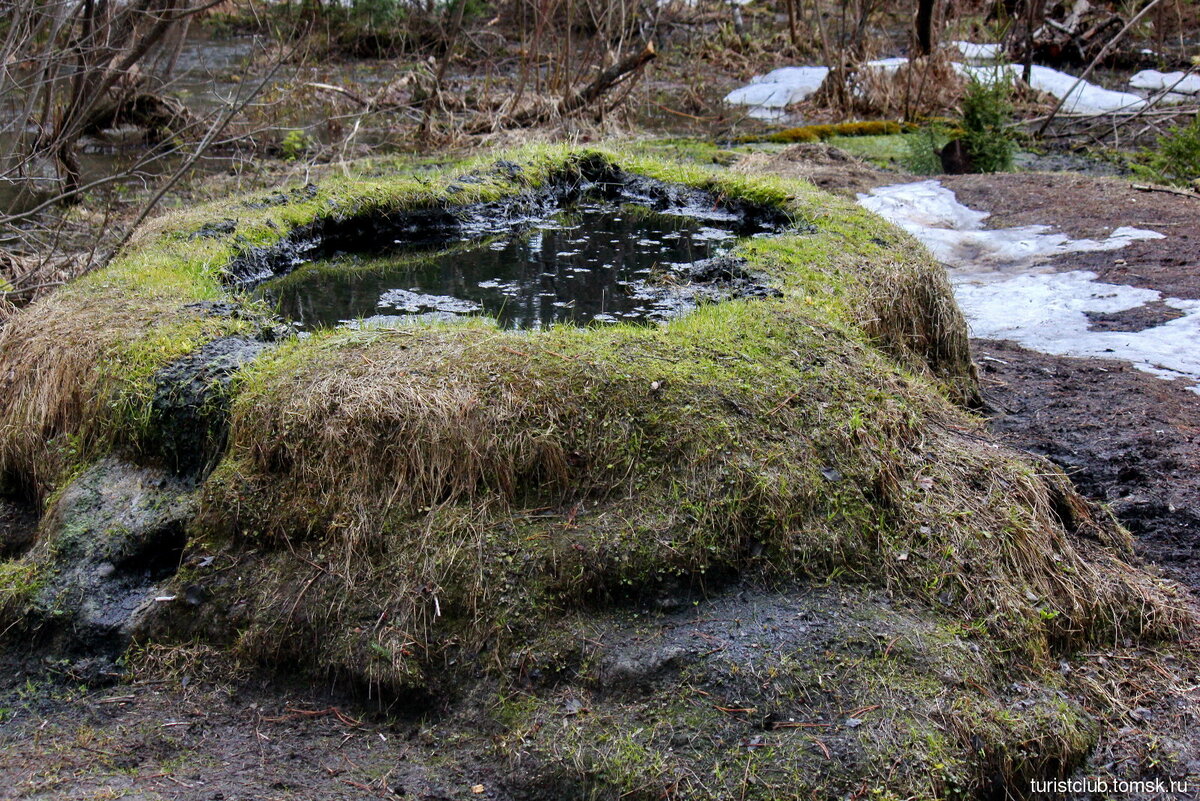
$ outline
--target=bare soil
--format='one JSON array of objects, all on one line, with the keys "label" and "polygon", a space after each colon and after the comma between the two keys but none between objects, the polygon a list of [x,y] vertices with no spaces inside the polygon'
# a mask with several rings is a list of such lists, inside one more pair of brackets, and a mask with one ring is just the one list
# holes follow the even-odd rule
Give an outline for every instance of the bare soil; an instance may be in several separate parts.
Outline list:
[{"label": "bare soil", "polygon": [[1166,576],[1200,591],[1200,396],[1185,387],[1134,369],[1125,362],[1052,356],[1031,351],[1007,342],[975,341],[974,349],[994,430],[1019,447],[1046,456],[1064,468],[1085,495],[1107,502],[1134,536],[1138,554],[1161,567]]},{"label": "bare soil", "polygon": [[1138,240],[1117,251],[1063,254],[1050,262],[1051,266],[1065,270],[1090,270],[1097,274],[1100,281],[1156,289],[1173,298],[1200,298],[1200,200],[1165,192],[1136,190],[1129,180],[1100,178],[1063,173],[1033,173],[1023,174],[945,176],[942,184],[955,192],[960,202],[972,208],[992,213],[985,223],[990,229],[1035,224],[1046,224],[1075,238],[1104,238],[1117,227],[1127,226],[1151,229],[1167,236],[1163,240]]},{"label": "bare soil", "polygon": [[364,718],[361,703],[329,693],[251,684],[231,686],[178,678],[90,689],[69,683],[69,675],[34,666],[25,677],[17,671],[0,691],[0,704],[7,703],[8,720],[0,725],[0,799],[114,799],[194,801],[273,801],[277,799],[322,799],[405,798],[435,801],[448,798],[499,799],[490,774],[455,770],[455,780],[431,781],[420,766],[410,764],[409,755],[423,735],[415,722]]}]

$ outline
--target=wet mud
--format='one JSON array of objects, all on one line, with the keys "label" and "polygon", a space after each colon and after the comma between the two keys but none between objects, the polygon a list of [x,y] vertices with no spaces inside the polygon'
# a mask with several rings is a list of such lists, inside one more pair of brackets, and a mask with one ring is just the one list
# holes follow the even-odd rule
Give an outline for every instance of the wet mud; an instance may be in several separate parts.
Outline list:
[{"label": "wet mud", "polygon": [[[977,339],[972,342],[992,428],[1014,446],[1045,456],[1064,468],[1084,494],[1110,504],[1124,525],[1133,533],[1138,554],[1169,577],[1200,591],[1200,396],[1183,381],[1168,381],[1116,360],[1054,356],[1030,350],[1009,342]],[[1155,290],[1167,298],[1200,299],[1200,201],[1168,193],[1135,189],[1128,179],[1061,173],[1010,173],[993,175],[935,176],[964,206],[989,213],[983,225],[990,229],[1044,224],[1071,237],[1103,239],[1122,226],[1160,231],[1165,238],[1133,241],[1118,250],[1064,253],[1045,261],[1047,271],[1091,270],[1099,281]],[[797,177],[819,176],[825,189],[849,195],[875,187],[921,179],[878,170],[859,164],[839,179],[827,152],[796,147],[772,156],[748,156],[737,168],[747,172],[776,172]],[[1159,300],[1111,314],[1089,313],[1089,329],[1097,331],[1142,331],[1178,318],[1182,313]]]}]

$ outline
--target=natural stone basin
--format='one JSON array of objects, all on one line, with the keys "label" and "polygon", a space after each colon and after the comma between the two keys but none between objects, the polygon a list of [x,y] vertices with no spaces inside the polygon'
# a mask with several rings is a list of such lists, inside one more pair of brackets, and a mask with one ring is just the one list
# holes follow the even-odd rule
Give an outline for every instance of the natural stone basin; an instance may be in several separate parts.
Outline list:
[{"label": "natural stone basin", "polygon": [[773,294],[760,277],[749,274],[738,260],[714,258],[731,250],[741,239],[778,233],[789,222],[778,209],[737,199],[723,200],[705,192],[629,174],[593,175],[578,183],[547,186],[518,198],[380,218],[347,228],[330,227],[276,247],[249,251],[232,269],[235,282],[254,289],[284,317],[307,331],[329,326],[396,323],[409,316],[444,320],[459,315],[488,315],[503,328],[537,329],[558,323],[662,322],[680,316],[700,303]]}]

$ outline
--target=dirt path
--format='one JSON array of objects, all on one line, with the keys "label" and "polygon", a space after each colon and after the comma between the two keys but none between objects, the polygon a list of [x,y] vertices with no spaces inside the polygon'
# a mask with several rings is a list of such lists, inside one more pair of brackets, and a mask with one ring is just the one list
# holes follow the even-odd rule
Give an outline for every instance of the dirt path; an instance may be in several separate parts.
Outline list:
[{"label": "dirt path", "polygon": [[[1108,503],[1135,536],[1138,552],[1172,578],[1200,592],[1200,396],[1180,382],[1169,382],[1135,369],[1125,362],[1046,355],[1006,342],[977,340],[973,343],[994,430],[1015,446],[1047,457],[1067,470],[1085,494]],[[1123,225],[1163,232],[1164,239],[1136,241],[1118,250],[1062,254],[1047,262],[1051,270],[1091,270],[1100,281],[1153,289],[1169,297],[1200,300],[1200,201],[1168,193],[1137,191],[1125,180],[1061,173],[939,176],[965,206],[990,213],[985,227],[1000,228],[1041,224],[1076,238],[1104,238]],[[876,170],[822,145],[800,145],[777,154],[749,156],[735,168],[749,172],[767,171],[808,179],[829,191],[851,196],[878,186],[922,179]],[[1182,314],[1158,301],[1114,315],[1093,315],[1092,329],[1139,331]]]},{"label": "dirt path", "polygon": [[[1044,455],[1066,468],[1086,495],[1108,502],[1134,535],[1141,555],[1160,565],[1168,576],[1200,591],[1200,396],[1179,382],[1164,381],[1117,361],[1049,356],[1002,342],[976,341],[975,350],[995,430],[1017,446]],[[1165,239],[1136,241],[1117,251],[1063,254],[1048,262],[1056,270],[1093,270],[1101,281],[1157,290],[1170,297],[1200,299],[1200,201],[1171,194],[1133,190],[1128,181],[1061,174],[949,176],[942,181],[967,206],[992,213],[985,223],[994,228],[1043,223],[1074,237],[1105,237],[1120,225],[1147,228],[1165,234]],[[1163,322],[1180,313],[1156,303],[1091,322],[1094,329],[1137,331]]]}]

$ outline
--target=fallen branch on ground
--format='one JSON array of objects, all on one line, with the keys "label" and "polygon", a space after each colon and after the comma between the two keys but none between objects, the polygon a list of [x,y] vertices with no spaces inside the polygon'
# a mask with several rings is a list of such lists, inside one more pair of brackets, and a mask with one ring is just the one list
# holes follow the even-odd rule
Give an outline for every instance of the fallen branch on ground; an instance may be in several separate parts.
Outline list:
[{"label": "fallen branch on ground", "polygon": [[1200,200],[1200,193],[1193,191],[1162,186],[1141,184],[1131,184],[1131,188],[1139,191],[1148,192],[1161,192],[1184,196],[1194,199]]},{"label": "fallen branch on ground", "polygon": [[630,75],[638,71],[657,56],[653,43],[649,43],[639,52],[629,56],[601,72],[583,89],[573,92],[556,103],[539,103],[525,108],[513,114],[492,119],[479,121],[467,130],[471,133],[484,133],[508,127],[532,127],[558,117],[566,116],[595,102]]}]

